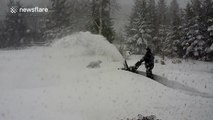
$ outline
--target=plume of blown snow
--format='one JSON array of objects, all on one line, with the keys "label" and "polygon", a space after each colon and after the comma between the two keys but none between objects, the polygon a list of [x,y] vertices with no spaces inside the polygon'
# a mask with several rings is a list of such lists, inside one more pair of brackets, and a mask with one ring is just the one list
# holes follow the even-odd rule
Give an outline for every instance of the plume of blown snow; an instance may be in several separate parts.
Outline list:
[{"label": "plume of blown snow", "polygon": [[106,59],[109,59],[113,61],[122,61],[123,59],[122,55],[120,53],[115,46],[107,41],[104,37],[100,35],[96,35],[92,34],[89,32],[80,32],[62,38],[55,41],[52,45],[53,48],[57,48],[57,50],[62,49],[62,51],[66,51],[70,56],[103,56],[108,58]]}]

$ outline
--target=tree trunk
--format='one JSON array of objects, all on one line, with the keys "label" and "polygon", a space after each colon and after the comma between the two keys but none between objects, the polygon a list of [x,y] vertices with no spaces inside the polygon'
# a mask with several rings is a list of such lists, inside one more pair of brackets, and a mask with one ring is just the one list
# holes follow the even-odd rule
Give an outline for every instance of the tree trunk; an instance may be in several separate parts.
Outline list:
[{"label": "tree trunk", "polygon": [[99,24],[100,22],[99,29],[99,34],[102,35],[103,24],[102,15],[103,5],[102,7],[103,0],[100,0],[99,7]]}]

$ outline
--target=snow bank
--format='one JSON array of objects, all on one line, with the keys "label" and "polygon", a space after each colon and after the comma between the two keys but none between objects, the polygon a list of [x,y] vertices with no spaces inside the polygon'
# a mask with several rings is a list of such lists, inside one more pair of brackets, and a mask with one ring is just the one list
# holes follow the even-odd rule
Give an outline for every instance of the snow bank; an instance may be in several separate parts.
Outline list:
[{"label": "snow bank", "polygon": [[[213,100],[210,98],[205,98],[201,96],[188,94],[186,91],[170,88],[164,85],[140,75],[125,71],[117,70],[120,62],[106,62],[104,60],[99,69],[88,69],[86,67],[90,61],[97,61],[99,57],[71,57],[66,58],[66,51],[72,50],[71,48],[64,50],[63,49],[59,50],[52,47],[49,52],[49,48],[38,48],[21,50],[7,51],[0,51],[0,120],[122,120],[120,119],[127,120],[126,118],[133,118],[139,113],[144,116],[155,115],[162,120],[212,120],[213,116]],[[197,89],[203,92],[212,93],[213,89],[212,73],[213,63],[196,62],[195,64],[192,62],[187,63],[183,62],[179,64],[173,64],[167,58],[166,65],[161,65],[160,63],[156,63],[153,72],[161,76],[167,77],[169,81],[174,81],[172,85],[177,86],[177,82]],[[135,56],[130,58],[130,61],[127,61],[129,65],[134,65],[142,56]],[[141,66],[138,70],[145,71],[145,67]]]},{"label": "snow bank", "polygon": [[123,58],[122,56],[114,45],[109,43],[103,36],[91,34],[90,32],[80,32],[72,35],[67,36],[61,39],[55,41],[52,46],[53,48],[57,47],[56,48],[61,50],[62,49],[69,51],[69,55],[76,56],[103,56],[108,58],[106,59],[110,59],[114,61],[119,61],[123,60]]}]

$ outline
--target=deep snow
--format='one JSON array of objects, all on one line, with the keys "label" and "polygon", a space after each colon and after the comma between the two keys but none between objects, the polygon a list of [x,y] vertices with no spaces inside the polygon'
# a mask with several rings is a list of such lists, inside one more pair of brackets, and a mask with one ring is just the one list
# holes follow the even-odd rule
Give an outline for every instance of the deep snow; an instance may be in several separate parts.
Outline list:
[{"label": "deep snow", "polygon": [[[213,63],[209,63],[194,61],[185,61],[180,64],[172,64],[170,59],[166,61],[166,65],[156,64],[153,72],[158,75],[166,78],[167,82],[174,81],[170,88],[165,84],[151,80],[143,76],[116,69],[122,66],[122,59],[114,46],[105,41],[103,37],[82,32],[71,36],[66,37],[54,43],[52,47],[40,47],[23,50],[0,51],[0,120],[89,120],[117,120],[124,119],[128,117],[132,118],[138,114],[149,115],[153,114],[163,120],[209,120],[213,119],[213,100],[212,96],[213,92]],[[87,67],[91,62],[101,60],[100,68],[91,69]],[[196,91],[188,91],[184,89],[176,89],[177,84],[181,84],[188,88],[192,88]],[[133,65],[141,56],[135,56],[128,60],[129,65]],[[138,68],[144,72],[144,65]],[[202,96],[202,94],[208,94],[210,97]]]}]

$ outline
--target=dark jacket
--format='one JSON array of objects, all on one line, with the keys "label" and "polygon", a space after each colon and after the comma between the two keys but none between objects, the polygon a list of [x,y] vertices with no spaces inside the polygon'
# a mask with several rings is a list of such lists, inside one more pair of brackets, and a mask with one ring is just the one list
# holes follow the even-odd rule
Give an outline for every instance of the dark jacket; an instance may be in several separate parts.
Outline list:
[{"label": "dark jacket", "polygon": [[137,68],[143,63],[141,62],[145,62],[145,65],[146,69],[153,69],[154,67],[154,56],[151,51],[152,50],[148,50],[142,59],[135,64],[136,69]]}]

